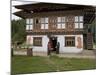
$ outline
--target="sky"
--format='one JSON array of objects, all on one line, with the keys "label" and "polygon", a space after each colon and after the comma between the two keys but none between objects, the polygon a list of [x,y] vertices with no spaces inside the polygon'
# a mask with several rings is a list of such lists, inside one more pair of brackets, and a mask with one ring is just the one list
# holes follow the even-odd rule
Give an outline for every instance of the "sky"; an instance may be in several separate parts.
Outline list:
[{"label": "sky", "polygon": [[14,6],[19,5],[28,4],[35,3],[37,2],[31,1],[12,1],[12,13],[11,11],[12,15],[12,20],[15,19],[16,20],[17,19],[21,19],[21,18],[13,14],[15,12],[20,11],[20,10],[15,8]]},{"label": "sky", "polygon": [[[11,9],[12,9],[12,21],[14,18],[16,21],[17,19],[21,19],[20,17],[16,16],[13,14],[14,12],[20,11],[19,9],[17,9],[14,7],[15,5],[31,4],[31,3],[37,3],[35,1],[32,1],[32,0],[14,0],[12,1],[12,8]],[[72,3],[72,4],[75,3],[75,4],[83,4],[83,5],[96,5],[96,3],[95,0],[84,0],[84,1],[82,0],[82,1],[74,0],[72,1],[72,0],[66,0],[67,3],[69,3],[69,4]],[[58,0],[58,2],[60,1]],[[38,1],[38,0],[37,0]],[[52,1],[52,0],[51,1]],[[82,1],[83,1],[83,2]]]}]

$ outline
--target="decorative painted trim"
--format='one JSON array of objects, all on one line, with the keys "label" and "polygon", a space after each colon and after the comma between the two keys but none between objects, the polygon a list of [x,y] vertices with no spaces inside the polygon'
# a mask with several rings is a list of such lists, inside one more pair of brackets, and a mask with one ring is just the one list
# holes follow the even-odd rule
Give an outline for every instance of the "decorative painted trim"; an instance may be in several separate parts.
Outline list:
[{"label": "decorative painted trim", "polygon": [[77,37],[77,41],[78,43],[77,48],[82,48],[82,46],[81,37]]}]

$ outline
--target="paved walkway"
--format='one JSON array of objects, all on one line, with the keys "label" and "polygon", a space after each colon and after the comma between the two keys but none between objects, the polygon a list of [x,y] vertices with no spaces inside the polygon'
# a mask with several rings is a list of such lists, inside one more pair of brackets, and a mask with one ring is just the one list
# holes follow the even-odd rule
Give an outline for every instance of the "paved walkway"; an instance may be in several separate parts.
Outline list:
[{"label": "paved walkway", "polygon": [[62,57],[75,58],[89,58],[96,59],[96,54],[95,50],[84,50],[80,53],[65,53],[57,55],[57,56]]}]

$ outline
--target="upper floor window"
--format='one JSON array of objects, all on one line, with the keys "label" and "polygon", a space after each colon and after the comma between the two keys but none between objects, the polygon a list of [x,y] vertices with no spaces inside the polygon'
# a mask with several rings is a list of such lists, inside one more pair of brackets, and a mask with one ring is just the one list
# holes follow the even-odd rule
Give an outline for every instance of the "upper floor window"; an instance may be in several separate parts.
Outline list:
[{"label": "upper floor window", "polygon": [[83,22],[83,16],[75,16],[75,22]]},{"label": "upper floor window", "polygon": [[26,20],[26,30],[32,30],[33,28],[33,19],[31,18],[27,19]]},{"label": "upper floor window", "polygon": [[79,16],[79,22],[83,22],[83,16]]},{"label": "upper floor window", "polygon": [[46,16],[45,18],[41,18],[41,29],[48,29],[48,18]]},{"label": "upper floor window", "polygon": [[78,22],[79,21],[78,16],[75,16],[75,22]]},{"label": "upper floor window", "polygon": [[75,16],[75,21],[74,25],[75,23],[75,28],[78,29],[84,28],[83,27],[83,16]]},{"label": "upper floor window", "polygon": [[58,17],[57,20],[57,28],[60,29],[64,29],[65,27],[65,17]]}]

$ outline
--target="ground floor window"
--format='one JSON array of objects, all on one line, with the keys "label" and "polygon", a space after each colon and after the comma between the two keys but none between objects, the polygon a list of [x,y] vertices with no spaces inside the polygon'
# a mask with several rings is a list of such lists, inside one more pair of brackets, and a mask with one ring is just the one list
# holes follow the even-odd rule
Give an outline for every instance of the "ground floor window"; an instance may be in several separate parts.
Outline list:
[{"label": "ground floor window", "polygon": [[66,47],[69,46],[73,46],[71,47],[75,46],[75,37],[65,37],[65,45]]},{"label": "ground floor window", "polygon": [[33,37],[33,46],[42,46],[42,37]]}]

